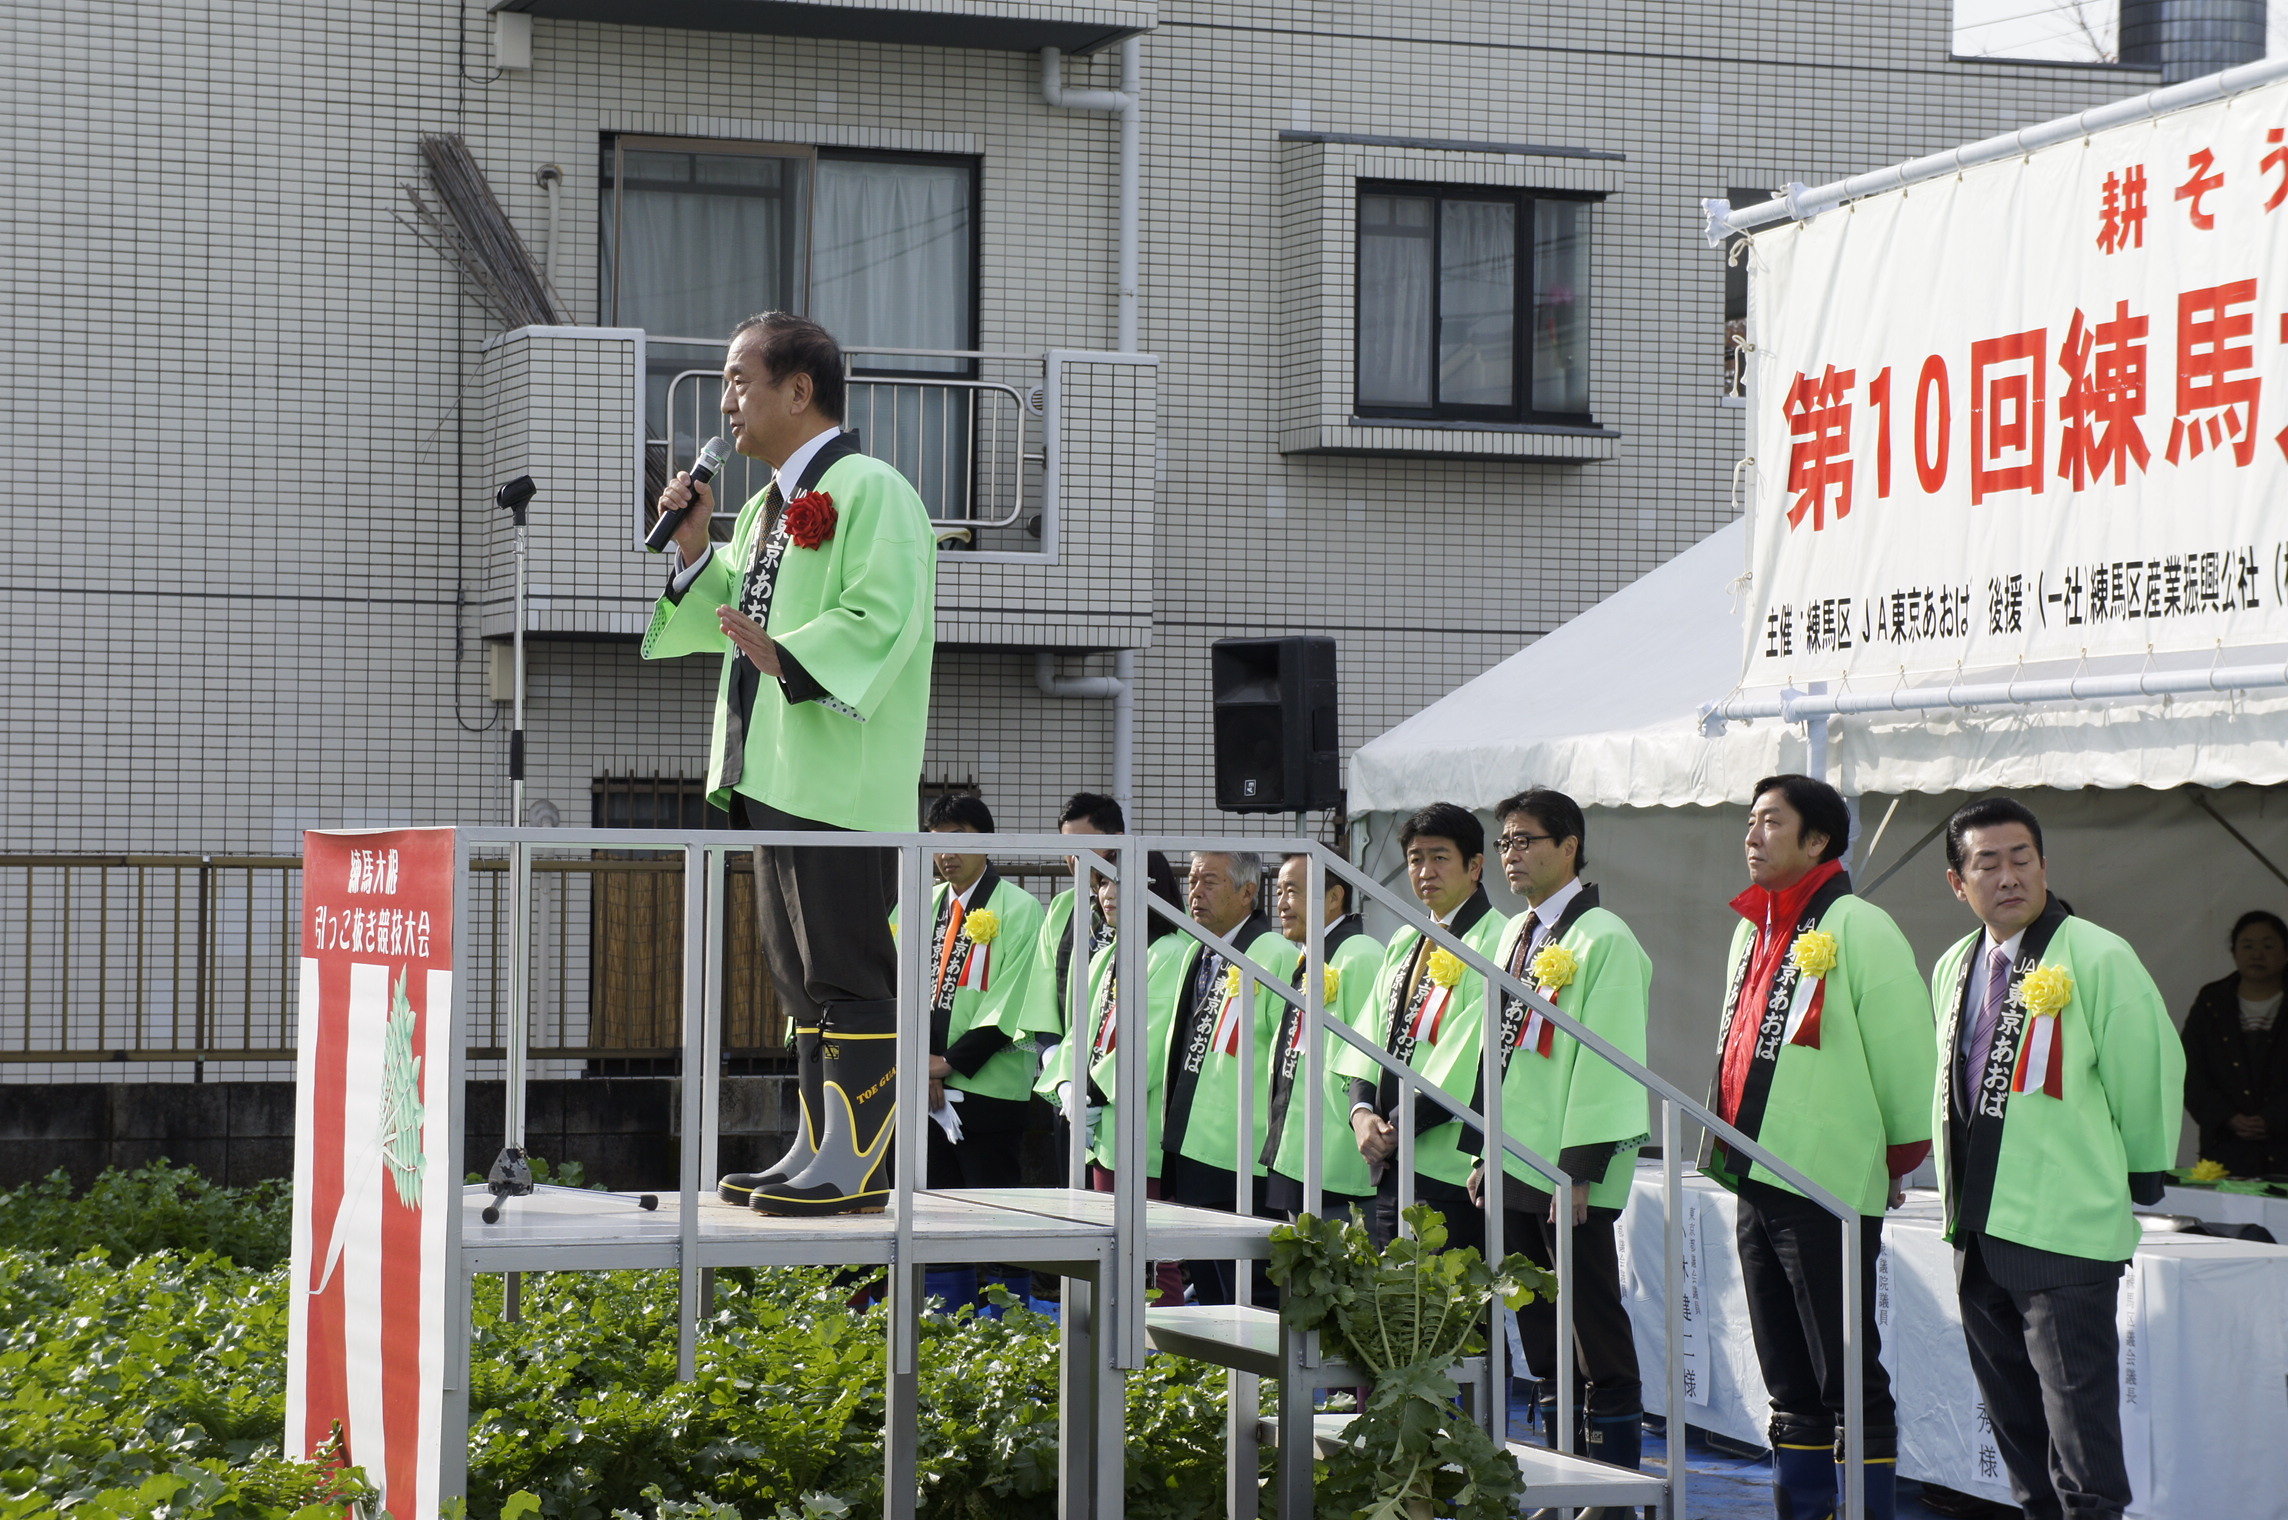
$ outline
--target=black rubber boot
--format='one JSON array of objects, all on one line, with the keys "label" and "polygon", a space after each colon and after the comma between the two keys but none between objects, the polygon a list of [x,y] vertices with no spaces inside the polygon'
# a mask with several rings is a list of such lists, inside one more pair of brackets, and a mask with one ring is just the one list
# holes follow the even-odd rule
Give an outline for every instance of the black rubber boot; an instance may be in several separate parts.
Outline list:
[{"label": "black rubber boot", "polygon": [[838,1002],[826,1008],[819,1048],[822,1071],[819,1136],[816,1156],[801,1173],[755,1190],[752,1205],[758,1212],[796,1217],[879,1212],[888,1204],[889,1154],[895,1128],[896,1002],[887,1000]]},{"label": "black rubber boot", "polygon": [[761,1173],[729,1173],[718,1181],[718,1195],[726,1202],[740,1206],[750,1205],[755,1189],[798,1175],[816,1158],[818,1138],[817,1124],[823,1080],[819,1055],[820,1030],[796,1028],[794,1047],[796,1058],[799,1109],[797,1130],[792,1147],[779,1161]]}]

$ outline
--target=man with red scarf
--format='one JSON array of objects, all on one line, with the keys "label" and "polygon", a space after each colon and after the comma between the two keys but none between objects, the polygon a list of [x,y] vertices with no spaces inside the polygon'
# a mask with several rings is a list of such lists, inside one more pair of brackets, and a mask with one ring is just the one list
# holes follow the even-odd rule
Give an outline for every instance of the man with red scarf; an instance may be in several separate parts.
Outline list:
[{"label": "man with red scarf", "polygon": [[[1740,916],[1729,956],[1718,1069],[1711,1104],[1724,1119],[1860,1214],[1867,1514],[1885,1520],[1894,1513],[1897,1418],[1873,1318],[1883,1213],[1900,1199],[1899,1180],[1929,1154],[1936,1043],[1929,997],[1907,940],[1890,917],[1853,893],[1843,865],[1851,825],[1845,802],[1832,786],[1804,775],[1780,775],[1756,783],[1745,844],[1751,885],[1730,904]],[[1772,1402],[1775,1507],[1779,1520],[1825,1520],[1836,1512],[1844,1449],[1843,1254],[1838,1220],[1778,1177],[1711,1142],[1702,1168],[1738,1194],[1737,1243],[1759,1360]]]}]

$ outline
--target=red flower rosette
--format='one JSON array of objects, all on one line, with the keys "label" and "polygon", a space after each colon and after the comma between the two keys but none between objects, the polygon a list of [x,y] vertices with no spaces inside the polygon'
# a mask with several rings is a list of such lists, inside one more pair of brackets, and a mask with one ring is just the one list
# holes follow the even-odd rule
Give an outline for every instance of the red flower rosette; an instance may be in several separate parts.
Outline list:
[{"label": "red flower rosette", "polygon": [[807,549],[815,549],[833,538],[839,518],[830,495],[820,491],[810,491],[798,495],[786,505],[785,522],[789,537],[796,546]]}]

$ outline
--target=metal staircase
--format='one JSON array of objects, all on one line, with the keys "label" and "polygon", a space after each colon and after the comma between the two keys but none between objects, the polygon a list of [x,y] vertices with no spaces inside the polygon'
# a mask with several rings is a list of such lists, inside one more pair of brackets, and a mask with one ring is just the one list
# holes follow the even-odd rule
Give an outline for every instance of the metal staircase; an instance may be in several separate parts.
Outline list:
[{"label": "metal staircase", "polygon": [[[726,857],[758,846],[895,850],[901,921],[925,922],[932,834],[462,828],[455,832],[456,876],[467,882],[473,855],[505,853],[513,959],[524,961],[536,851],[654,848],[683,854],[682,1048],[698,1079],[681,1084],[679,1188],[653,1213],[552,1198],[487,1222],[476,1194],[450,1219],[441,1493],[461,1492],[467,1451],[471,1279],[475,1273],[656,1267],[679,1273],[678,1375],[695,1376],[706,1276],[713,1267],[794,1263],[886,1264],[890,1283],[884,1481],[887,1520],[915,1514],[922,1275],[929,1264],[1001,1260],[1063,1275],[1058,1514],[1068,1520],[1117,1520],[1124,1500],[1122,1383],[1152,1349],[1226,1367],[1231,1376],[1227,1510],[1237,1520],[1257,1514],[1261,1449],[1277,1448],[1279,1513],[1300,1518],[1314,1513],[1312,1455],[1349,1417],[1314,1413],[1317,1391],[1364,1383],[1360,1370],[1322,1359],[1315,1335],[1293,1331],[1268,1309],[1145,1306],[1144,1267],[1148,1258],[1232,1259],[1244,1265],[1267,1257],[1273,1222],[1248,1216],[1146,1200],[1143,1166],[1118,1167],[1110,1193],[1084,1189],[1087,1038],[1067,1038],[1054,1059],[1070,1061],[1071,1188],[935,1191],[915,1185],[926,1173],[923,1124],[898,1127],[894,1192],[884,1214],[776,1221],[707,1203],[717,1164]],[[1300,987],[1145,890],[1123,893],[1117,969],[1123,987],[1147,986],[1143,913],[1157,914],[1240,970],[1240,1027],[1252,1032],[1262,991],[1303,1011],[1304,1208],[1320,1213],[1327,1039],[1343,1040],[1398,1081],[1397,1170],[1400,1205],[1412,1203],[1416,1099],[1436,1089],[1324,1008],[1323,909],[1329,871],[1487,979],[1492,990],[1520,998],[1658,1098],[1664,1181],[1668,1410],[1685,1409],[1681,1314],[1683,1128],[1688,1118],[1843,1221],[1848,1440],[1846,1520],[1862,1518],[1858,1231],[1855,1212],[1378,883],[1312,841],[1261,838],[995,835],[996,854],[1072,854],[1080,870],[1143,886],[1148,852],[1282,851],[1307,858],[1307,925]],[[1685,1468],[1636,1474],[1562,1451],[1573,1444],[1572,1210],[1558,1209],[1558,1451],[1508,1442],[1526,1479],[1528,1507],[1641,1506],[1664,1518],[1685,1513]],[[900,941],[897,1100],[902,1114],[925,1112],[927,971],[923,935]],[[1467,1409],[1506,1442],[1508,1345],[1499,1325],[1487,1325],[1486,1352],[1454,1365]],[[1482,1042],[1483,1112],[1435,1096],[1560,1190],[1573,1179],[1505,1132],[1496,1042]],[[1146,1154],[1145,1062],[1121,1061],[1115,1076],[1113,1143],[1122,1158]],[[1253,1172],[1254,1038],[1239,1039],[1235,1175],[1243,1191]],[[511,977],[507,1055],[510,1114],[521,1117],[529,1017],[522,977]],[[459,1133],[462,1060],[445,1073],[448,1133]],[[453,1050],[459,1053],[470,978],[455,983]],[[1279,1382],[1279,1416],[1259,1419],[1261,1379]],[[1075,963],[1088,965],[1088,914],[1073,917]],[[1503,1256],[1501,1210],[1486,1218],[1487,1257]],[[1082,977],[1065,1025],[1091,1027]],[[465,893],[456,912],[456,942],[469,914]]]}]

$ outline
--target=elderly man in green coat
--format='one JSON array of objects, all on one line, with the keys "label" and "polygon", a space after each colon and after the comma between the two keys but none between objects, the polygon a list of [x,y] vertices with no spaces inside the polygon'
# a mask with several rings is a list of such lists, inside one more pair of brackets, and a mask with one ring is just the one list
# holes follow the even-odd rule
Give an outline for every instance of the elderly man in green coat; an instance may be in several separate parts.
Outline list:
[{"label": "elderly man in green coat", "polygon": [[1948,882],[1984,925],[1941,957],[1931,987],[1942,1035],[1934,1110],[1948,1239],[1955,1245],[1964,1337],[2017,1501],[2031,1520],[2119,1520],[2132,1500],[2120,1431],[2116,1313],[2119,1277],[2141,1234],[2130,1205],[2159,1202],[2177,1144],[2185,1058],[2168,1012],[2151,978],[2125,940],[2081,918],[2048,889],[2041,828],[2032,812],[2009,798],[1989,798],[1959,809],[1947,823]]},{"label": "elderly man in green coat", "polygon": [[[711,748],[709,798],[740,826],[772,831],[914,830],[934,652],[934,543],[926,507],[895,468],[864,455],[842,431],[845,361],[832,336],[810,319],[773,311],[740,324],[726,358],[722,404],[738,452],[774,465],[773,482],[743,507],[728,545],[711,542],[712,492],[680,473],[658,500],[662,512],[694,506],[675,535],[675,569],[642,643],[645,659],[716,653],[722,657]],[[804,1116],[794,1149],[768,1172],[724,1177],[721,1195],[768,1213],[817,1215],[882,1209],[894,1107],[896,953],[886,918],[895,895],[895,854],[877,849],[764,848],[756,856],[760,936],[796,1040]]]}]

